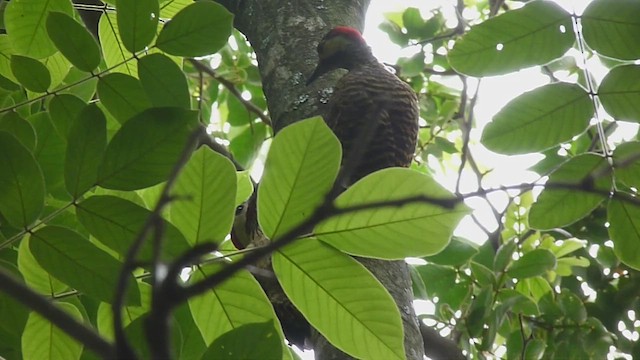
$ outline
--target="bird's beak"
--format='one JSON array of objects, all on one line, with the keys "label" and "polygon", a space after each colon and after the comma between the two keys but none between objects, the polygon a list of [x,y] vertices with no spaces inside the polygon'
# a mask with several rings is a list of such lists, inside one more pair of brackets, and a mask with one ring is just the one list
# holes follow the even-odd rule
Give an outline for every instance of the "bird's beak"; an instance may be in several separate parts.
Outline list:
[{"label": "bird's beak", "polygon": [[314,71],[308,79],[306,83],[307,87],[309,85],[319,77],[328,71],[328,70],[325,65],[321,62],[317,65],[317,66]]}]

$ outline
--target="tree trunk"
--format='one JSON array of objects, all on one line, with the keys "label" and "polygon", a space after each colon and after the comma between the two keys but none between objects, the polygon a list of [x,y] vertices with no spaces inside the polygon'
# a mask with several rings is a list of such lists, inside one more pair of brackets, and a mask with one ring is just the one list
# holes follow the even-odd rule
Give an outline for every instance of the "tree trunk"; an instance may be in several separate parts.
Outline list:
[{"label": "tree trunk", "polygon": [[[338,25],[346,25],[362,29],[369,0],[291,0],[287,1],[267,0],[224,0],[219,2],[235,14],[235,27],[245,34],[255,50],[263,83],[263,87],[274,128],[276,132],[293,122],[324,113],[335,82],[343,74],[338,72],[322,77],[308,87],[304,84],[317,63],[316,46],[321,37],[332,27]],[[367,259],[359,260],[376,276],[392,295],[398,305],[403,320],[405,335],[405,348],[408,359],[423,359],[423,344],[412,302],[413,298],[410,275],[406,264],[401,261],[386,261]],[[320,335],[316,333],[312,340],[317,359],[344,359],[349,357],[333,347]]]}]

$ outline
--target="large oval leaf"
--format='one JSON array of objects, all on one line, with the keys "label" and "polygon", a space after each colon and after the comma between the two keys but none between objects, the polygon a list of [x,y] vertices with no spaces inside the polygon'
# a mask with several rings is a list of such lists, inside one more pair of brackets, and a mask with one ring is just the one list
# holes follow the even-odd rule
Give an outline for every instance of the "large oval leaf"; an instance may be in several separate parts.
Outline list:
[{"label": "large oval leaf", "polygon": [[[147,220],[151,215],[151,211],[132,202],[113,196],[105,195],[103,196],[93,196],[78,204],[76,210],[78,219],[92,235],[105,245],[118,253],[122,258],[126,255],[134,240],[139,234]],[[163,246],[163,252],[172,257],[180,255],[189,247],[183,235],[170,223],[165,221],[162,226]],[[151,261],[152,249],[151,242],[148,238],[140,251],[138,258],[142,261]]]},{"label": "large oval leaf", "polygon": [[137,61],[135,61],[132,53],[126,49],[120,37],[116,14],[111,12],[103,12],[99,22],[99,38],[106,65],[114,72],[124,73],[133,76],[137,75]]},{"label": "large oval leaf", "polygon": [[604,55],[626,60],[640,59],[640,37],[637,36],[640,32],[640,19],[637,15],[640,11],[640,3],[633,0],[619,0],[615,1],[605,0],[595,0],[587,7],[581,17],[583,34],[586,42],[591,48]]},{"label": "large oval leaf", "polygon": [[609,235],[614,243],[614,252],[623,263],[635,269],[640,270],[640,206],[618,199],[614,197],[608,204]]},{"label": "large oval leaf", "polygon": [[173,192],[178,199],[171,204],[171,220],[181,231],[191,245],[207,241],[221,242],[229,232],[233,223],[237,180],[234,166],[228,159],[207,147],[200,147],[194,154],[182,170],[175,185]]},{"label": "large oval leaf", "polygon": [[165,181],[185,147],[190,133],[197,125],[197,113],[179,108],[151,108],[135,116],[124,124],[114,136],[108,146],[103,160],[99,168],[98,183],[102,187],[119,190],[133,190],[145,188]]},{"label": "large oval leaf", "polygon": [[159,17],[159,4],[158,0],[116,0],[118,28],[122,42],[127,50],[132,53],[142,50],[148,45],[155,36]]},{"label": "large oval leaf", "polygon": [[172,106],[190,109],[190,94],[186,77],[182,70],[169,58],[165,55],[157,53],[145,56],[139,59],[138,64],[138,72],[140,81],[153,105],[158,106]]},{"label": "large oval leaf", "polygon": [[[246,324],[267,321],[276,319],[276,315],[269,300],[253,276],[245,271],[241,271],[218,286],[198,296],[189,299],[189,306],[195,322],[202,335],[205,342],[208,345],[225,333]],[[188,282],[194,283],[214,273],[220,269],[218,265],[198,267]],[[283,338],[282,331],[279,329],[279,337]]]},{"label": "large oval leaf", "polygon": [[[224,334],[214,341],[202,358],[205,360],[225,360],[248,359],[282,359],[283,355],[282,340],[277,336],[277,332],[273,321],[268,321],[263,323],[252,323],[242,325]],[[251,339],[251,346],[247,346],[246,339]]]},{"label": "large oval leaf", "polygon": [[298,122],[283,129],[274,139],[265,165],[265,172],[258,190],[258,216],[260,225],[265,234],[272,239],[285,233],[310,215],[324,200],[325,196],[331,188],[339,168],[341,154],[339,141],[320,117],[316,117]]},{"label": "large oval leaf", "polygon": [[88,106],[80,112],[69,132],[69,137],[65,160],[65,183],[67,191],[75,198],[79,197],[96,184],[98,173],[98,167],[105,151],[107,140],[106,118],[102,112],[96,105],[93,104]]},{"label": "large oval leaf", "polygon": [[139,80],[131,76],[120,73],[113,73],[99,78],[97,89],[100,100],[108,111],[121,123],[125,122],[135,115],[150,107],[151,104]]},{"label": "large oval leaf", "polygon": [[525,254],[519,259],[514,262],[507,270],[507,274],[513,278],[520,279],[542,275],[556,266],[556,257],[549,250],[543,249],[536,249]]},{"label": "large oval leaf", "polygon": [[[76,360],[80,359],[83,349],[83,345],[72,338],[64,331],[54,325],[48,320],[44,318],[35,312],[31,312],[22,335],[22,355],[25,360],[48,359],[61,359]],[[70,303],[58,302],[56,305],[77,320],[82,321],[82,315],[79,309]]]},{"label": "large oval leaf", "polygon": [[31,252],[29,243],[31,239],[29,237],[25,237],[20,242],[18,250],[18,267],[25,282],[30,288],[42,294],[49,296],[64,291],[69,287],[51,275],[41,267]]},{"label": "large oval leaf", "polygon": [[617,146],[613,153],[613,165],[615,177],[615,181],[623,183],[628,188],[640,188],[640,142],[635,141],[621,144]]},{"label": "large oval leaf", "polygon": [[636,65],[623,65],[613,69],[606,75],[598,89],[598,95],[605,110],[617,120],[640,122],[640,66]]},{"label": "large oval leaf", "polygon": [[5,25],[13,47],[16,53],[40,59],[51,55],[56,52],[55,46],[47,35],[45,20],[50,12],[55,11],[64,13],[71,15],[73,11],[71,1],[67,0],[52,0],[48,1],[36,0],[21,0],[19,1],[12,1],[7,4],[4,16]]},{"label": "large oval leaf", "polygon": [[36,141],[36,135],[33,126],[16,112],[12,111],[5,114],[0,120],[0,131],[5,131],[11,134],[23,145],[28,149],[32,151],[35,149]]},{"label": "large oval leaf", "polygon": [[76,96],[69,94],[59,94],[61,95],[54,96],[49,103],[48,109],[52,123],[60,136],[65,139],[68,139],[69,130],[73,124],[78,114],[85,108],[86,104],[84,101]]},{"label": "large oval leaf", "polygon": [[233,16],[222,5],[212,2],[195,2],[183,9],[174,16],[172,20],[165,24],[156,41],[156,46],[163,51],[172,55],[188,57],[193,57],[213,54],[226,44],[231,33]]},{"label": "large oval leaf", "polygon": [[389,294],[373,275],[354,259],[309,237],[300,240],[273,254],[273,268],[284,291],[309,322],[326,338],[335,346],[346,353],[357,358],[374,359],[404,359],[403,328],[398,308]]},{"label": "large oval leaf", "polygon": [[64,13],[57,12],[53,12],[48,15],[46,26],[48,34],[55,45],[60,51],[74,66],[83,71],[90,72],[97,68],[101,60],[100,50],[96,40],[85,27],[76,21],[70,16]]},{"label": "large oval leaf", "polygon": [[27,119],[29,120],[35,128],[37,136],[36,148],[34,155],[44,175],[47,192],[55,196],[56,198],[66,200],[70,199],[64,185],[64,165],[67,142],[54,128],[47,112],[38,112]]},{"label": "large oval leaf", "polygon": [[16,79],[28,90],[39,93],[42,93],[47,91],[51,84],[51,75],[46,66],[39,61],[29,57],[17,55],[11,55],[11,68]]},{"label": "large oval leaf", "polygon": [[560,83],[546,85],[526,93],[511,101],[494,116],[493,121],[486,126],[483,132],[481,141],[489,149],[496,152],[506,154],[520,154],[541,151],[568,140],[584,131],[587,127],[594,112],[593,106],[588,93],[576,84]]},{"label": "large oval leaf", "polygon": [[[545,188],[536,201],[531,207],[529,215],[529,222],[532,228],[543,230],[566,226],[579,220],[587,215],[607,198],[611,187],[611,174],[608,170],[609,165],[604,157],[594,154],[583,154],[569,160],[563,164],[550,175]],[[594,193],[589,191],[594,191],[602,193]]]},{"label": "large oval leaf", "polygon": [[44,206],[45,191],[43,174],[38,164],[29,150],[20,143],[15,137],[4,131],[0,131],[0,212],[9,223],[16,228],[25,228],[34,222],[40,215]]},{"label": "large oval leaf", "polygon": [[551,1],[534,1],[520,9],[509,11],[501,15],[483,22],[475,26],[458,40],[448,55],[450,63],[458,72],[473,76],[487,76],[503,74],[531,66],[545,64],[563,55],[574,43],[575,37],[572,24],[571,15],[559,6]]},{"label": "large oval leaf", "polygon": [[[29,242],[31,251],[36,260],[46,271],[73,288],[95,299],[109,303],[113,301],[116,288],[118,275],[122,269],[122,264],[111,256],[98,248],[87,239],[75,232],[64,227],[52,226],[46,226],[33,233]],[[128,305],[135,305],[140,303],[140,297],[138,291],[128,291],[126,300]],[[129,276],[129,284],[135,284],[134,276]]]},{"label": "large oval leaf", "polygon": [[465,205],[456,202],[454,197],[429,176],[405,168],[390,168],[373,173],[354,184],[336,199],[335,203],[338,208],[345,208],[377,202],[391,202],[409,198],[423,196],[428,199],[450,201],[451,209],[427,201],[410,203],[402,206],[377,207],[332,217],[316,226],[314,233],[319,239],[343,251],[353,255],[389,259],[402,259],[409,256],[419,256],[432,255],[443,249],[447,244],[460,219],[470,211]]}]

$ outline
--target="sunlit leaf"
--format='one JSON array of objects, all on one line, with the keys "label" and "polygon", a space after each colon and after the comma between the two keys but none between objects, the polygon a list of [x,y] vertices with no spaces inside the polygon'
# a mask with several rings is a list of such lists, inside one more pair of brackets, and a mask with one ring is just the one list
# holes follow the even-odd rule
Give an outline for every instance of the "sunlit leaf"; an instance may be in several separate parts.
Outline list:
[{"label": "sunlit leaf", "polygon": [[573,44],[575,40],[571,15],[554,2],[548,1],[535,1],[529,3],[521,9],[512,10],[483,22],[475,26],[458,40],[448,55],[450,63],[457,71],[472,76],[487,76],[504,74],[535,65],[542,65],[562,56]]},{"label": "sunlit leaf", "polygon": [[49,13],[53,11],[60,12],[71,15],[73,11],[71,1],[67,0],[52,0],[48,1],[36,0],[18,0],[16,1],[11,1],[7,4],[4,16],[6,30],[9,35],[13,49],[19,54],[39,59],[53,54],[56,50],[55,46],[47,35],[46,25],[45,21]]},{"label": "sunlit leaf", "polygon": [[231,34],[233,16],[222,5],[212,2],[195,2],[183,9],[174,16],[172,20],[165,24],[156,41],[156,46],[162,50],[172,55],[188,57],[202,56],[212,54],[219,50],[227,41]]},{"label": "sunlit leaf", "polygon": [[312,325],[337,348],[356,358],[405,359],[402,323],[398,309],[390,295],[378,281],[362,265],[352,258],[314,239],[302,239],[286,247],[273,255],[273,268],[286,294]]},{"label": "sunlit leaf", "polygon": [[640,58],[640,39],[637,35],[640,31],[640,19],[636,16],[640,11],[640,3],[632,0],[615,1],[603,0],[596,0],[591,2],[584,12],[581,17],[583,34],[586,42],[590,47],[603,55],[626,60],[632,60]]},{"label": "sunlit leaf", "polygon": [[511,265],[507,270],[507,274],[513,278],[520,279],[541,275],[555,267],[556,263],[556,257],[549,251],[545,249],[537,249],[523,255],[522,257],[511,264]]},{"label": "sunlit leaf", "polygon": [[493,121],[486,126],[483,132],[481,141],[489,149],[496,152],[506,154],[519,154],[540,151],[570,140],[575,136],[585,131],[594,112],[591,100],[587,92],[577,85],[565,83],[556,83],[543,86],[520,96],[511,101],[494,116]]},{"label": "sunlit leaf", "polygon": [[[195,321],[207,345],[211,345],[213,341],[228,331],[246,324],[269,321],[276,319],[273,308],[257,281],[247,272],[241,271],[223,283],[201,295],[189,299],[189,305]],[[212,265],[198,268],[190,278],[190,282],[194,283],[216,272],[221,267]],[[282,339],[281,330],[277,330],[281,335],[276,335]]]},{"label": "sunlit leaf", "polygon": [[[63,330],[57,327],[37,313],[32,311],[29,315],[25,329],[22,335],[22,354],[25,359],[33,360],[40,359],[61,359],[76,360],[80,359],[83,349],[83,345],[72,338]],[[80,311],[74,305],[63,302],[59,302],[54,305],[63,309],[67,313],[78,321],[82,321],[82,316]]]},{"label": "sunlit leaf", "polygon": [[[458,222],[469,210],[464,204],[456,202],[453,196],[430,177],[410,169],[398,168],[392,168],[379,171],[369,175],[356,183],[337,198],[335,204],[339,209],[369,204],[399,201],[410,198],[422,197],[434,200],[416,201],[399,206],[379,206],[332,217],[316,226],[314,233],[319,239],[343,251],[353,255],[389,259],[401,259],[405,257],[432,255],[440,251],[447,245]],[[448,208],[432,201],[443,201],[451,206]]]},{"label": "sunlit leaf", "polygon": [[194,244],[209,241],[221,242],[229,232],[233,223],[237,180],[233,164],[226,158],[207,147],[200,147],[193,155],[182,170],[175,185],[173,192],[178,199],[171,204],[171,220],[177,226],[186,237],[190,244]]},{"label": "sunlit leaf", "polygon": [[322,203],[326,194],[332,186],[338,170],[341,154],[339,141],[321,118],[317,117],[298,122],[283,129],[273,141],[265,166],[265,172],[258,190],[258,215],[261,228],[268,237],[274,238],[285,233],[310,215],[314,209]]},{"label": "sunlit leaf", "polygon": [[636,141],[619,144],[615,149],[613,153],[613,164],[615,177],[616,181],[624,183],[627,187],[632,188],[640,189],[640,142],[634,142]]}]

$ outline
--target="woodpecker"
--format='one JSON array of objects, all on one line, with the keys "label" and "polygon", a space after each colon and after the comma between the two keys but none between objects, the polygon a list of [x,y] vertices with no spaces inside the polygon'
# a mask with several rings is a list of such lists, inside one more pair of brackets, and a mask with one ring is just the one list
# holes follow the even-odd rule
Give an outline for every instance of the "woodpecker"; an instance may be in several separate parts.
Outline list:
[{"label": "woodpecker", "polygon": [[[390,167],[408,167],[411,163],[417,142],[419,110],[417,96],[410,86],[385,68],[373,55],[359,31],[351,27],[337,26],[329,31],[321,40],[317,47],[319,63],[307,82],[307,86],[324,74],[336,69],[345,69],[349,71],[337,82],[329,102],[329,108],[324,120],[342,143],[343,151],[343,166],[350,153],[358,146],[366,146],[360,160],[351,171],[351,177],[345,180],[346,186],[375,171]],[[367,126],[376,126],[375,131],[367,144],[356,142]]]}]

